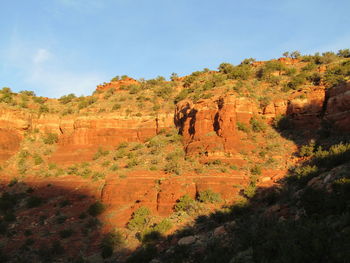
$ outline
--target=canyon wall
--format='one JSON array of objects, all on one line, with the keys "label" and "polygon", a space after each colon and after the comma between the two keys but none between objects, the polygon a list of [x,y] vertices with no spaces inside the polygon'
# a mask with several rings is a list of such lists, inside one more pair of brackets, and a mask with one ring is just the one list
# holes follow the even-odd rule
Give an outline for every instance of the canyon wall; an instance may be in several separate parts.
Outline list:
[{"label": "canyon wall", "polygon": [[[199,157],[200,161],[204,163],[210,161],[217,160],[243,167],[247,163],[239,152],[254,149],[255,145],[245,139],[247,135],[236,127],[238,123],[249,125],[250,119],[256,115],[269,122],[278,116],[286,114],[293,122],[296,128],[309,130],[313,132],[319,128],[324,121],[328,121],[335,131],[350,132],[350,85],[340,88],[335,88],[325,92],[325,88],[315,88],[309,93],[302,97],[292,97],[287,100],[276,100],[261,109],[250,99],[229,94],[215,99],[202,99],[195,103],[189,100],[182,101],[177,104],[174,114],[161,114],[156,117],[150,116],[134,117],[122,116],[111,113],[98,113],[87,116],[60,116],[52,114],[31,114],[18,110],[0,109],[0,161],[4,162],[18,151],[26,132],[36,130],[45,133],[53,132],[59,135],[56,151],[51,155],[51,161],[61,165],[68,165],[92,160],[93,156],[99,148],[112,149],[122,142],[143,142],[148,138],[156,135],[161,129],[166,128],[176,127],[182,135],[184,147],[187,155]],[[135,209],[142,205],[146,205],[160,215],[168,215],[172,210],[177,200],[185,194],[195,197],[200,191],[208,189],[218,192],[227,200],[233,200],[249,179],[243,173],[234,171],[223,174],[212,174],[208,175],[188,174],[177,176],[172,176],[158,172],[139,171],[128,174],[127,178],[121,178],[116,175],[107,177],[96,189],[96,196],[108,205],[107,221],[120,226],[126,223]],[[72,179],[60,182],[74,187],[77,183]]]}]

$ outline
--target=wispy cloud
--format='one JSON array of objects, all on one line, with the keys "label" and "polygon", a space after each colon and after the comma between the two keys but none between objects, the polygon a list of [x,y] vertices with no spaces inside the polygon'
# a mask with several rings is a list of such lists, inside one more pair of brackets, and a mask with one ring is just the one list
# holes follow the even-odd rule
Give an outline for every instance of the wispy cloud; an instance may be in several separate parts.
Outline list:
[{"label": "wispy cloud", "polygon": [[43,48],[39,48],[34,55],[33,59],[33,63],[36,64],[41,64],[50,59],[51,54],[48,50]]},{"label": "wispy cloud", "polygon": [[38,47],[35,43],[31,43],[22,39],[14,32],[13,36],[7,48],[6,56],[3,58],[5,63],[4,64],[9,71],[21,72],[21,83],[30,87],[34,87],[38,94],[42,96],[55,97],[61,96],[68,93],[74,93],[78,95],[86,95],[91,93],[95,88],[97,84],[101,83],[104,78],[103,74],[95,71],[80,71],[75,68],[70,70],[67,65],[72,58],[68,58],[60,54],[56,54],[55,49],[51,47],[40,46]]}]

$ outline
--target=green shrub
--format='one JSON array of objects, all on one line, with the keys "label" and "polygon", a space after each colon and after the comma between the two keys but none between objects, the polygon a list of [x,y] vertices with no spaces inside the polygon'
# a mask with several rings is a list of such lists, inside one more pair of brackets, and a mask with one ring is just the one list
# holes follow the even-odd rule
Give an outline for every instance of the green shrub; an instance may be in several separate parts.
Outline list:
[{"label": "green shrub", "polygon": [[61,97],[58,99],[61,104],[67,104],[71,102],[72,100],[76,98],[76,95],[72,93],[71,94],[65,95]]},{"label": "green shrub", "polygon": [[261,175],[262,171],[261,172],[261,167],[257,165],[256,165],[250,169],[250,173],[253,175]]},{"label": "green shrub", "polygon": [[251,180],[251,181],[244,190],[243,192],[244,194],[247,198],[251,198],[255,196],[256,190],[256,182],[255,180]]},{"label": "green shrub", "polygon": [[136,158],[132,158],[131,160],[127,162],[126,167],[127,168],[132,168],[138,165],[139,165],[139,162]]},{"label": "green shrub", "polygon": [[194,200],[186,194],[187,195],[182,196],[175,205],[174,208],[175,211],[177,212],[181,211],[190,212],[196,205]]},{"label": "green shrub", "polygon": [[237,129],[240,131],[242,131],[246,133],[250,133],[248,132],[250,131],[248,127],[245,123],[237,122],[236,125],[237,125]]},{"label": "green shrub", "polygon": [[107,156],[109,153],[109,151],[107,150],[103,150],[102,146],[101,148],[100,146],[97,151],[93,157],[93,160],[96,160],[100,158],[101,157]]},{"label": "green shrub", "polygon": [[324,75],[324,78],[326,85],[328,88],[338,86],[345,83],[347,78],[350,76],[350,61],[346,61],[342,63],[331,67],[328,67],[327,70]]},{"label": "green shrub", "polygon": [[112,82],[116,82],[120,80],[120,76],[116,75],[118,76],[113,77],[111,80]]},{"label": "green shrub", "polygon": [[151,214],[150,210],[146,207],[142,206],[134,212],[131,219],[128,223],[127,227],[131,230],[141,231],[142,230],[149,224],[150,220],[150,214]]},{"label": "green shrub", "polygon": [[117,103],[113,105],[112,110],[114,111],[115,110],[119,110],[121,107],[121,105]]},{"label": "green shrub", "polygon": [[66,238],[70,238],[68,237],[72,236],[73,232],[73,230],[69,228],[70,229],[66,229],[59,232],[60,237],[64,239]]},{"label": "green shrub", "polygon": [[101,254],[103,258],[108,258],[112,256],[114,251],[116,248],[120,248],[124,243],[124,241],[123,237],[121,233],[117,231],[113,232],[111,232],[105,235],[101,242],[100,246],[102,251],[101,250]]},{"label": "green shrub", "polygon": [[338,51],[337,55],[344,58],[350,58],[350,49],[342,49]]},{"label": "green shrub", "polygon": [[29,208],[32,208],[40,206],[43,202],[43,199],[39,197],[35,196],[30,196],[27,200],[26,206]]},{"label": "green shrub", "polygon": [[293,129],[293,123],[289,116],[283,115],[278,115],[280,116],[276,116],[276,118],[274,120],[273,126],[280,131]]},{"label": "green shrub", "polygon": [[141,87],[138,85],[133,84],[128,87],[129,91],[129,94],[133,94],[131,95],[139,93],[141,91]]},{"label": "green shrub", "polygon": [[43,160],[40,155],[36,154],[33,155],[34,163],[35,165],[39,165],[43,163]]},{"label": "green shrub", "polygon": [[266,131],[267,126],[266,125],[264,122],[258,120],[258,119],[254,117],[250,119],[250,123],[251,127],[254,132],[262,132]]},{"label": "green shrub", "polygon": [[275,76],[272,74],[275,72],[279,72],[280,75],[281,73],[281,72],[285,70],[285,66],[279,61],[267,61],[264,66],[257,71],[257,77],[258,79],[268,81],[272,79],[277,76]]},{"label": "green shrub", "polygon": [[180,162],[176,161],[172,161],[167,163],[166,164],[163,170],[167,173],[179,175],[181,174],[181,167]]},{"label": "green shrub", "polygon": [[198,197],[197,196],[198,201],[205,203],[215,203],[220,202],[222,201],[221,196],[219,193],[216,193],[209,189],[207,190],[206,190],[199,192]]},{"label": "green shrub", "polygon": [[110,170],[115,171],[117,171],[119,169],[119,165],[117,164],[113,164],[110,168]]},{"label": "green shrub", "polygon": [[312,177],[316,176],[318,173],[318,167],[314,165],[313,166],[309,165],[304,166],[298,167],[294,170],[294,171],[296,175],[297,179],[305,181],[307,181]]},{"label": "green shrub", "polygon": [[30,156],[30,153],[28,151],[24,150],[22,150],[19,154],[19,158],[24,159],[25,159]]},{"label": "green shrub", "polygon": [[304,145],[300,148],[299,155],[301,157],[309,157],[313,155],[314,154],[315,146],[315,141],[313,140],[312,139],[308,145]]},{"label": "green shrub", "polygon": [[87,211],[90,215],[95,217],[101,214],[105,211],[105,205],[98,201],[93,204],[91,205],[90,206]]},{"label": "green shrub", "polygon": [[49,110],[48,106],[44,105],[41,105],[39,108],[39,113],[48,113],[49,111]]},{"label": "green shrub", "polygon": [[129,144],[127,143],[129,142],[122,142],[118,145],[117,150],[118,150],[127,148]]},{"label": "green shrub", "polygon": [[78,105],[78,108],[81,109],[85,108],[93,104],[97,101],[97,98],[95,97],[89,96],[91,97],[80,97],[79,100],[80,101]]},{"label": "green shrub", "polygon": [[250,63],[243,63],[238,66],[233,66],[232,64],[226,63],[222,63],[219,67],[219,72],[226,74],[228,79],[234,79],[247,80],[251,75],[251,70]]},{"label": "green shrub", "polygon": [[34,92],[35,91],[22,90],[24,91],[20,91],[19,93],[24,95],[27,96],[33,97],[36,96]]},{"label": "green shrub", "polygon": [[298,89],[301,85],[305,84],[305,83],[307,79],[307,75],[303,73],[301,73],[297,75],[293,77],[292,77],[291,81],[290,81],[287,83],[287,87],[294,90]]},{"label": "green shrub", "polygon": [[58,142],[58,135],[55,133],[48,133],[47,132],[46,137],[43,138],[43,142],[46,144],[52,145],[53,144]]},{"label": "green shrub", "polygon": [[163,234],[170,230],[173,226],[172,222],[169,219],[165,218],[154,227],[153,226],[153,230],[162,234]]},{"label": "green shrub", "polygon": [[95,181],[100,180],[105,178],[105,174],[104,174],[100,172],[94,172],[92,176],[92,179]]}]

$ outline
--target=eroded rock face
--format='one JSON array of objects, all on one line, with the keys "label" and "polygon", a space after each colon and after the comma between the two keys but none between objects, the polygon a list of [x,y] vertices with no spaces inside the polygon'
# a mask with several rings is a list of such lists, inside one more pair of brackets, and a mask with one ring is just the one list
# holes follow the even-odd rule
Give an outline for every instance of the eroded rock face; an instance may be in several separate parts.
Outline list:
[{"label": "eroded rock face", "polygon": [[335,127],[338,131],[342,131],[349,132],[350,130],[350,83],[344,87],[333,88],[329,92],[329,98],[327,102],[327,107],[326,111],[325,118],[333,123]]},{"label": "eroded rock face", "polygon": [[185,147],[188,155],[200,155],[203,159],[223,159],[235,163],[243,163],[237,154],[243,145],[240,141],[240,137],[236,127],[237,122],[248,124],[252,116],[258,112],[256,105],[247,98],[237,98],[233,95],[229,95],[215,100],[208,99],[199,101],[195,104],[189,101],[182,101],[177,105],[175,113],[175,123],[184,138]]},{"label": "eroded rock face", "polygon": [[42,133],[55,133],[59,135],[58,147],[52,156],[52,162],[60,164],[69,164],[82,162],[92,160],[92,156],[95,154],[99,147],[112,148],[125,141],[131,142],[142,142],[151,137],[155,136],[161,129],[166,128],[173,127],[173,114],[161,114],[157,117],[149,116],[139,117],[117,116],[113,114],[99,114],[87,116],[69,116],[62,117],[52,114],[28,114],[24,113],[19,110],[11,110],[1,109],[0,114],[0,161],[5,161],[11,157],[17,151],[26,131],[32,130],[36,129]]},{"label": "eroded rock face", "polygon": [[52,161],[62,164],[66,164],[74,162],[90,161],[99,147],[109,149],[113,148],[122,142],[142,142],[151,137],[155,136],[160,129],[172,127],[173,123],[173,116],[165,114],[157,118],[151,116],[140,118],[125,118],[108,114],[100,116],[79,117],[73,120],[69,119],[65,119],[61,120],[60,128],[61,136],[60,136],[57,150],[52,157]]},{"label": "eroded rock face", "polygon": [[220,193],[223,199],[227,201],[234,200],[237,196],[239,190],[248,182],[248,178],[237,172],[233,174],[214,174],[210,176],[190,175],[172,176],[158,172],[136,171],[122,178],[117,175],[108,177],[102,191],[101,196],[103,203],[108,204],[108,209],[105,220],[110,223],[120,226],[124,226],[129,220],[134,210],[141,206],[146,206],[151,209],[153,214],[158,214],[162,216],[167,216],[173,212],[173,209],[178,199],[186,194],[195,199],[199,192],[210,189],[215,192]]},{"label": "eroded rock face", "polygon": [[0,129],[0,162],[8,159],[13,155],[19,150],[21,138],[19,134],[15,131],[6,129]]},{"label": "eroded rock face", "polygon": [[316,89],[306,95],[305,98],[297,98],[290,100],[287,110],[287,114],[292,118],[296,127],[309,128],[316,128],[320,127],[320,124],[322,119],[323,107],[325,100],[325,89]]},{"label": "eroded rock face", "polygon": [[325,93],[325,89],[322,87],[320,87],[315,89],[307,94],[299,94],[297,93],[289,99],[285,100],[278,100],[274,101],[266,106],[263,110],[263,114],[268,120],[272,120],[277,117],[283,115],[287,115],[293,122],[295,128],[300,129],[308,129],[312,128],[316,129],[319,127],[324,115],[324,105],[326,98]]},{"label": "eroded rock face", "polygon": [[96,90],[97,92],[101,91],[105,91],[110,89],[119,90],[121,87],[126,86],[135,85],[139,84],[139,82],[132,78],[128,77],[127,78],[116,81],[112,81],[108,83],[106,83],[102,85],[98,85]]},{"label": "eroded rock face", "polygon": [[23,137],[24,132],[30,127],[30,115],[27,115],[19,111],[8,110],[4,109],[0,109],[0,162],[6,161],[8,159],[17,152],[20,146],[20,143]]}]

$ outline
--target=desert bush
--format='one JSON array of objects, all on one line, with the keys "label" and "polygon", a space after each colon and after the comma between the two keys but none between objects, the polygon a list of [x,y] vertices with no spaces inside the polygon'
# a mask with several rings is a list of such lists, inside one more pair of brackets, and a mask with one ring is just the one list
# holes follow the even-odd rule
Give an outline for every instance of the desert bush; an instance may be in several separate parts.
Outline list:
[{"label": "desert bush", "polygon": [[288,130],[293,128],[293,123],[291,119],[288,116],[284,115],[278,115],[280,116],[276,116],[275,120],[274,118],[273,126],[277,129],[281,131],[286,130]]},{"label": "desert bush", "polygon": [[107,156],[109,153],[109,151],[107,150],[105,150],[101,147],[99,147],[97,151],[93,157],[93,160],[96,160],[100,158],[101,157]]},{"label": "desert bush", "polygon": [[47,133],[45,137],[44,136],[43,141],[46,145],[47,144],[51,145],[58,142],[58,135],[55,133]]},{"label": "desert bush", "polygon": [[30,156],[30,153],[26,150],[22,150],[19,154],[19,158],[21,159],[25,159]]},{"label": "desert bush", "polygon": [[279,72],[277,73],[281,74],[281,72],[285,70],[285,66],[279,61],[268,61],[264,66],[257,71],[257,75],[256,73],[258,79],[268,81],[272,79],[273,79],[274,75],[272,74],[275,72]]},{"label": "desert bush", "polygon": [[79,100],[78,108],[81,109],[85,108],[93,104],[97,101],[97,98],[95,97],[89,96],[91,97],[80,97]]},{"label": "desert bush", "polygon": [[219,72],[226,74],[228,79],[234,79],[247,80],[251,75],[251,70],[250,63],[242,63],[238,66],[233,66],[232,64],[226,63],[222,63],[219,67]]},{"label": "desert bush", "polygon": [[113,111],[118,110],[122,107],[121,106],[119,103],[117,103],[113,105],[112,109]]},{"label": "desert bush", "polygon": [[36,96],[34,92],[35,91],[22,90],[24,91],[20,91],[19,93],[24,95],[27,96],[33,97]]},{"label": "desert bush", "polygon": [[243,191],[244,195],[248,198],[252,198],[255,196],[256,190],[257,185],[256,187],[257,180],[256,177],[251,177],[250,183],[247,185]]},{"label": "desert bush", "polygon": [[338,51],[337,55],[344,58],[350,58],[350,49],[342,49]]},{"label": "desert bush", "polygon": [[307,145],[303,145],[300,149],[299,154],[300,157],[309,157],[313,155],[314,154],[315,146],[315,142],[316,141],[312,140]]},{"label": "desert bush", "polygon": [[236,125],[237,125],[237,129],[240,131],[242,131],[246,133],[249,133],[250,131],[248,127],[245,123],[239,122],[237,122]]},{"label": "desert bush", "polygon": [[112,231],[114,232],[107,233],[103,238],[100,245],[101,251],[102,249],[101,254],[103,258],[108,258],[112,256],[114,251],[116,248],[120,248],[124,243],[124,241],[123,237],[121,233],[117,231]]},{"label": "desert bush", "polygon": [[306,166],[301,166],[296,168],[294,171],[295,176],[299,183],[303,184],[304,183],[308,181],[313,177],[317,175],[319,170],[317,166],[316,165],[310,166],[312,165],[304,165]]},{"label": "desert bush", "polygon": [[41,97],[32,97],[33,102],[37,103],[38,104],[43,104],[45,102],[45,98]]},{"label": "desert bush", "polygon": [[153,230],[162,234],[163,234],[170,230],[173,226],[172,222],[169,219],[165,218],[154,227],[153,226]]},{"label": "desert bush", "polygon": [[181,166],[179,161],[173,161],[166,163],[166,165],[165,165],[163,170],[167,173],[172,173],[178,175],[182,174],[181,173]]},{"label": "desert bush", "polygon": [[72,93],[71,94],[65,95],[61,97],[58,99],[61,104],[67,104],[71,102],[72,100],[76,98],[76,95]]},{"label": "desert bush", "polygon": [[65,229],[60,231],[59,234],[61,238],[66,239],[64,238],[69,238],[74,233],[72,229],[70,227],[69,229]]},{"label": "desert bush", "polygon": [[34,163],[35,165],[39,165],[43,163],[43,160],[40,155],[36,154],[33,155]]},{"label": "desert bush", "polygon": [[222,200],[221,195],[218,193],[213,192],[213,191],[209,189],[207,190],[206,190],[199,192],[198,197],[197,196],[198,201],[205,203],[214,203],[221,202]]},{"label": "desert bush", "polygon": [[92,179],[95,181],[100,180],[105,178],[105,174],[104,174],[100,172],[94,172],[92,176]]},{"label": "desert bush", "polygon": [[105,211],[105,205],[98,201],[93,204],[91,205],[90,206],[87,211],[89,215],[96,217],[97,216],[101,214]]},{"label": "desert bush", "polygon": [[47,105],[40,105],[39,109],[39,113],[49,113],[50,110],[49,109]]},{"label": "desert bush", "polygon": [[29,208],[32,208],[40,206],[43,202],[43,199],[39,197],[35,196],[30,196],[27,200],[26,206]]},{"label": "desert bush", "polygon": [[146,228],[150,222],[150,217],[151,213],[149,209],[146,207],[142,206],[134,212],[131,219],[128,223],[127,227],[129,228],[127,229],[133,230],[140,231]]},{"label": "desert bush", "polygon": [[128,85],[129,93],[129,94],[133,94],[131,95],[139,93],[141,91],[141,87],[138,85],[133,84],[129,86]]},{"label": "desert bush", "polygon": [[250,119],[250,123],[251,127],[254,132],[265,132],[267,127],[265,123],[263,121],[259,120],[255,117],[254,117]]},{"label": "desert bush", "polygon": [[187,195],[182,196],[175,205],[174,208],[174,209],[176,212],[183,211],[188,213],[192,213],[190,212],[195,209],[196,205],[196,204],[195,200],[190,197],[186,194]]},{"label": "desert bush", "polygon": [[311,75],[307,76],[307,80],[309,80],[313,85],[318,86],[321,84],[322,78],[321,74],[317,72],[316,72]]},{"label": "desert bush", "polygon": [[325,73],[324,78],[326,85],[328,88],[337,86],[342,84],[346,82],[346,80],[350,75],[350,61],[346,61],[342,63],[328,68],[327,67],[327,71]]},{"label": "desert bush", "polygon": [[261,175],[262,171],[261,172],[261,167],[258,165],[253,166],[250,170],[250,173],[253,175]]},{"label": "desert bush", "polygon": [[313,161],[319,166],[327,168],[332,168],[337,165],[339,165],[349,160],[350,156],[350,143],[344,144],[345,143],[341,143],[333,145],[328,149],[330,150],[323,150],[320,146],[314,154],[315,159]]},{"label": "desert bush", "polygon": [[287,83],[287,87],[294,90],[298,89],[301,85],[305,84],[307,77],[308,76],[304,73],[301,73],[297,75],[292,77],[292,79]]},{"label": "desert bush", "polygon": [[111,164],[110,170],[113,171],[117,171],[119,169],[119,165],[117,164],[113,164],[112,166]]}]

